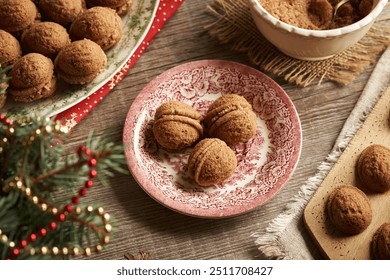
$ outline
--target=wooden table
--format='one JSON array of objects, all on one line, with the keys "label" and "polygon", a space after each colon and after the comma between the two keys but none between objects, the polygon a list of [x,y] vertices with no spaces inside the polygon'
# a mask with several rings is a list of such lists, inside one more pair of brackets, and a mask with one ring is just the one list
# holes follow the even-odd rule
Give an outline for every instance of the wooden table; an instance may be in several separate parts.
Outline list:
[{"label": "wooden table", "polygon": [[[360,95],[373,68],[373,65],[348,86],[342,87],[329,82],[302,88],[288,84],[282,80],[273,77],[286,91],[295,105],[299,114],[303,131],[303,144],[301,156],[298,166],[292,178],[276,197],[253,212],[238,217],[219,220],[208,220],[188,217],[165,208],[153,200],[140,188],[131,175],[117,175],[110,183],[110,187],[106,188],[98,184],[89,197],[90,201],[98,201],[111,214],[115,221],[114,225],[116,229],[111,242],[103,252],[89,258],[94,259],[123,259],[125,253],[135,254],[140,250],[149,252],[152,259],[256,259],[259,255],[251,233],[264,231],[270,221],[282,212],[287,202],[295,195],[302,184],[311,176],[315,174],[317,166],[322,162],[330,151],[344,123]],[[230,50],[228,45],[222,45],[207,34],[203,27],[215,19],[206,11],[207,0],[187,0],[158,35],[128,75],[69,135],[66,145],[71,150],[82,144],[91,129],[101,133],[105,132],[116,142],[121,143],[123,125],[128,111],[135,97],[149,81],[167,69],[186,62],[204,59],[224,59],[251,65],[245,54],[239,54]]]}]

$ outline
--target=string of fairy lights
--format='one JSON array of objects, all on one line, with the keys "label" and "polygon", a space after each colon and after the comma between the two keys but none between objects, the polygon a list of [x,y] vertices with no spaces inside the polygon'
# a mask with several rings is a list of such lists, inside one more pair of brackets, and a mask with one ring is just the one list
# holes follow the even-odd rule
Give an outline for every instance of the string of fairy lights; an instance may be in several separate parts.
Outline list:
[{"label": "string of fairy lights", "polygon": [[[5,194],[11,190],[19,191],[23,196],[40,210],[53,216],[53,221],[36,231],[31,233],[24,239],[17,242],[13,241],[0,229],[0,241],[10,248],[10,253],[8,259],[12,259],[18,257],[23,250],[32,255],[40,254],[45,255],[56,255],[71,256],[84,255],[88,256],[103,249],[103,246],[109,243],[112,229],[110,222],[110,215],[101,207],[95,208],[89,204],[82,208],[78,206],[81,198],[86,196],[89,189],[93,187],[93,179],[97,177],[97,172],[95,168],[97,164],[99,156],[102,156],[91,151],[84,146],[80,146],[78,149],[79,162],[77,164],[87,164],[89,167],[88,178],[82,187],[78,190],[77,195],[71,197],[69,203],[64,206],[60,207],[36,194],[31,187],[26,187],[22,178],[16,177],[6,183],[2,183],[2,190]],[[94,246],[54,247],[41,246],[39,247],[34,246],[35,242],[49,233],[57,230],[59,224],[68,220],[75,222],[80,223],[98,233],[100,238],[95,240]],[[22,125],[27,123],[31,120],[27,116],[19,122],[15,122],[7,118],[5,114],[0,114],[0,123],[6,126],[7,131],[0,141],[0,154],[3,153],[5,146],[9,145],[10,139],[15,132],[16,125]],[[45,122],[30,135],[26,139],[23,145],[27,146],[38,136],[44,132],[49,133],[65,133],[69,130],[59,122]],[[101,220],[101,226],[81,219],[79,215],[95,213]]]}]

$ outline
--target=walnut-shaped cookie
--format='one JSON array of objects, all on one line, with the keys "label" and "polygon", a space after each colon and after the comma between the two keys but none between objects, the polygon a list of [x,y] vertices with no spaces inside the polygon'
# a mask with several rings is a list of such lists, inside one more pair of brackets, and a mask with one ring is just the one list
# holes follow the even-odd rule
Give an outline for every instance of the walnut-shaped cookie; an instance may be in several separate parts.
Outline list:
[{"label": "walnut-shaped cookie", "polygon": [[159,145],[169,150],[176,151],[192,146],[203,134],[203,126],[201,125],[202,115],[189,105],[179,101],[164,102],[156,111],[153,127],[153,133],[156,140]]},{"label": "walnut-shaped cookie", "polygon": [[251,104],[242,96],[235,94],[226,94],[214,101],[210,106],[203,122],[207,131],[211,137],[219,138],[229,144],[237,144],[241,142],[246,142],[256,134],[257,125],[256,124],[256,116],[252,109]]},{"label": "walnut-shaped cookie", "polygon": [[364,149],[361,153],[358,159],[357,164],[357,174],[362,183],[364,187],[371,191],[381,193],[388,191],[390,188],[390,149],[381,145],[373,144]]},{"label": "walnut-shaped cookie", "polygon": [[326,205],[329,218],[333,225],[340,231],[349,235],[354,235],[362,232],[370,225],[372,218],[372,211],[370,203],[365,193],[356,187],[349,185],[341,185],[334,188],[330,194]]},{"label": "walnut-shaped cookie", "polygon": [[377,229],[372,238],[371,245],[371,254],[373,259],[382,260],[390,260],[390,223],[384,223]]},{"label": "walnut-shaped cookie", "polygon": [[228,147],[224,141],[216,138],[206,138],[199,142],[195,147],[189,157],[188,164],[188,172],[195,182],[201,186],[207,186],[221,183],[230,177],[235,171],[237,164],[237,159],[232,149]]}]

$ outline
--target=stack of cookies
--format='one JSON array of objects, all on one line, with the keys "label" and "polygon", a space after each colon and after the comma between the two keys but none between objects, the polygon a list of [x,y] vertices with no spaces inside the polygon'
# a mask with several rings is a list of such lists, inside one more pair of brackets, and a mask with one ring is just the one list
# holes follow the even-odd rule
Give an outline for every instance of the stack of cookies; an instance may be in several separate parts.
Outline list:
[{"label": "stack of cookies", "polygon": [[176,101],[167,102],[163,104],[156,110],[153,128],[153,133],[156,140],[159,145],[167,150],[176,151],[191,147],[195,145],[193,150],[189,157],[188,166],[188,173],[199,186],[208,186],[221,183],[230,177],[235,171],[237,164],[237,160],[233,150],[226,144],[233,145],[247,141],[255,135],[256,131],[256,116],[252,109],[251,105],[244,97],[234,94],[227,94],[219,98],[210,105],[208,111],[204,117],[192,107],[184,103]]},{"label": "stack of cookies", "polygon": [[108,1],[94,0],[42,0],[38,1],[26,0],[0,0],[0,65],[4,66],[13,65],[13,69],[10,73],[10,86],[8,92],[17,102],[30,102],[51,96],[55,91],[58,77],[67,83],[79,85],[91,82],[104,70],[107,60],[105,52],[117,44],[122,36],[122,21],[119,15],[125,15],[131,8],[132,0],[112,0]]}]

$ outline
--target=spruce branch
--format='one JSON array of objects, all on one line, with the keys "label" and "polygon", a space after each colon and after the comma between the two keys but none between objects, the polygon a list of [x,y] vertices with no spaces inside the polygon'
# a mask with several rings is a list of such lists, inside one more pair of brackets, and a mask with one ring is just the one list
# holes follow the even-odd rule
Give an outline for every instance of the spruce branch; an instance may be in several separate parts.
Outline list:
[{"label": "spruce branch", "polygon": [[6,101],[7,97],[7,90],[9,83],[8,84],[9,78],[7,74],[12,67],[13,66],[3,67],[1,65],[0,63],[0,107],[1,109],[4,105]]},{"label": "spruce branch", "polygon": [[[88,161],[80,158],[77,162],[70,164],[66,165],[63,167],[59,169],[51,171],[41,175],[36,178],[32,178],[31,181],[31,185],[35,185],[41,181],[49,179],[51,177],[55,176],[59,174],[63,174],[73,169],[77,169],[88,163]],[[107,150],[100,153],[95,153],[93,154],[93,158],[97,159],[104,158],[110,155],[112,153],[111,152]]]},{"label": "spruce branch", "polygon": [[0,63],[0,95],[2,95],[6,94],[6,91],[8,87],[8,82],[10,78],[9,79],[8,73],[12,67],[13,66],[2,67]]},{"label": "spruce branch", "polygon": [[0,258],[31,259],[58,258],[66,258],[70,255],[83,254],[87,255],[101,250],[108,241],[111,230],[110,217],[101,207],[86,205],[79,200],[89,192],[95,177],[106,182],[115,172],[128,172],[124,167],[126,162],[123,153],[123,148],[102,137],[98,137],[91,133],[88,138],[85,146],[81,146],[76,154],[65,156],[62,141],[66,135],[61,125],[49,119],[44,119],[37,117],[28,117],[13,121],[9,120],[4,115],[0,115],[0,141],[0,172],[1,178],[0,199]]}]

